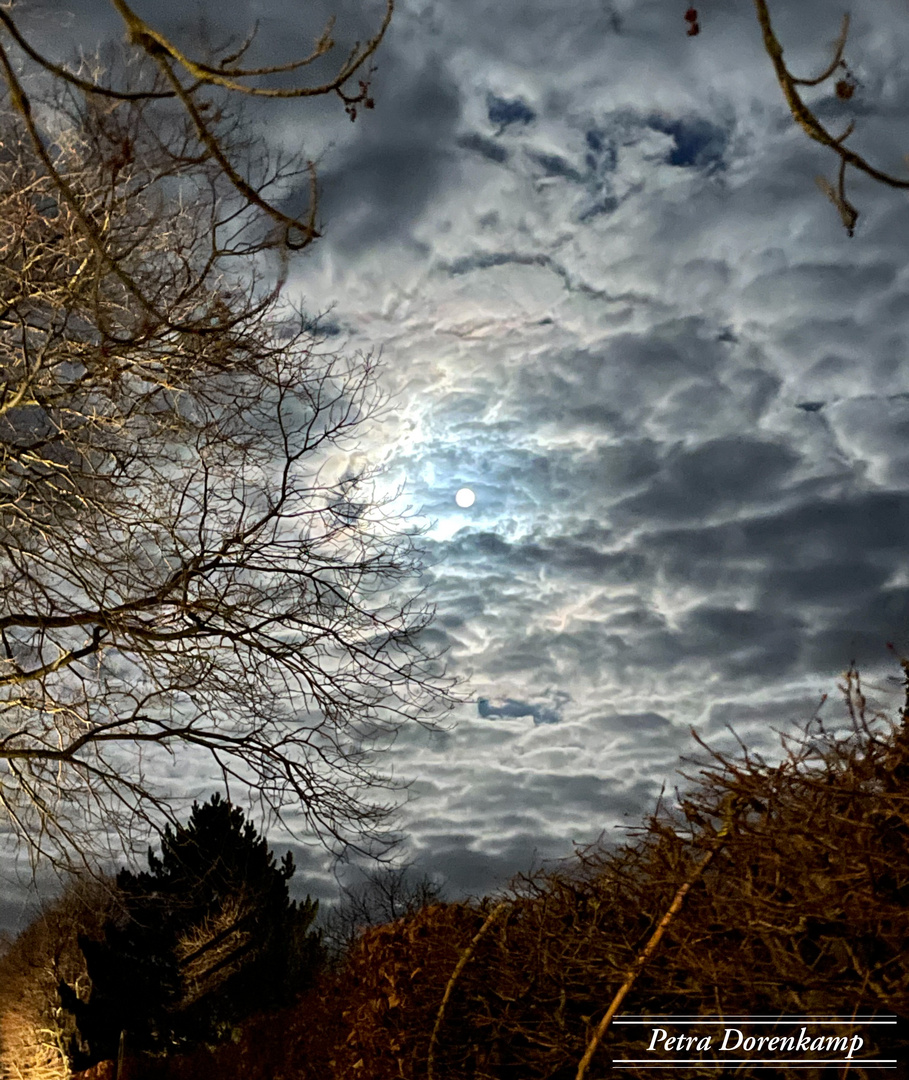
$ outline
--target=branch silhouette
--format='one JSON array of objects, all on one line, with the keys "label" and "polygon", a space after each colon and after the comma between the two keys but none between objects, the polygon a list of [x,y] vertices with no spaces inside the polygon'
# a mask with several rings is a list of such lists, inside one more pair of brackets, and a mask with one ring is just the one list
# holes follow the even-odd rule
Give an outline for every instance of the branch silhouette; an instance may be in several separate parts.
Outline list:
[{"label": "branch silhouette", "polygon": [[[870,164],[860,155],[845,146],[845,141],[853,132],[855,123],[850,123],[842,134],[835,136],[828,131],[802,99],[796,87],[801,86],[818,86],[846,66],[843,58],[850,22],[849,14],[844,15],[841,32],[835,45],[833,59],[821,74],[813,78],[798,78],[789,71],[783,59],[783,48],[773,29],[766,0],[754,0],[758,20],[762,31],[764,46],[773,64],[775,73],[793,118],[810,138],[832,149],[841,158],[836,189],[824,177],[817,177],[816,182],[837,209],[849,236],[853,236],[859,212],[847,198],[845,192],[845,168],[850,165],[886,186],[904,190],[909,189],[909,179],[901,179],[884,172]],[[844,99],[851,98],[855,83],[848,78],[839,80],[836,87],[838,96]]]}]

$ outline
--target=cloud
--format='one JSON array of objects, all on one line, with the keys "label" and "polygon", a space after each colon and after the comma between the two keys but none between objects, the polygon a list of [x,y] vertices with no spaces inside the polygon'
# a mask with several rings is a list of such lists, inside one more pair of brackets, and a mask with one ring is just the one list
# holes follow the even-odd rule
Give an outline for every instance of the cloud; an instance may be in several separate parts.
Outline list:
[{"label": "cloud", "polygon": [[660,470],[643,491],[617,505],[616,514],[638,517],[643,511],[652,520],[703,520],[717,514],[729,514],[742,507],[753,508],[767,502],[777,502],[781,492],[792,479],[801,457],[794,448],[769,439],[730,435],[707,441],[694,448],[679,447],[669,453]]},{"label": "cloud", "polygon": [[[398,42],[383,56],[378,109],[356,126],[323,177],[328,208],[334,182],[340,191],[304,289],[310,304],[336,303],[352,347],[383,351],[385,386],[399,397],[374,449],[432,526],[425,539],[430,565],[424,581],[451,646],[450,668],[469,682],[445,739],[401,738],[392,753],[396,773],[417,778],[403,816],[411,854],[467,892],[508,877],[534,857],[554,857],[649,809],[663,779],[673,785],[680,754],[692,752],[689,727],[721,740],[729,722],[756,751],[774,755],[773,725],[793,731],[829,690],[825,719],[837,715],[835,679],[854,655],[871,672],[887,668],[886,640],[907,646],[906,497],[907,306],[904,279],[906,206],[900,193],[864,184],[858,233],[851,242],[812,179],[835,164],[792,123],[747,8],[718,10],[691,40],[656,0],[630,5],[575,0],[569,11],[535,0],[516,7],[468,2],[466,7],[413,5],[396,12]],[[853,29],[852,43],[883,49],[871,108],[859,120],[868,155],[893,161],[909,99],[903,56],[909,27],[881,10]],[[794,71],[817,70],[825,6],[809,0],[790,21],[785,53]],[[460,485],[478,494],[469,512],[452,505]],[[830,124],[849,118],[830,100]],[[554,694],[551,687],[570,687],[571,705]],[[413,114],[425,92],[426,123]]]},{"label": "cloud", "polygon": [[579,170],[572,166],[567,159],[558,154],[545,153],[528,149],[527,154],[529,160],[542,171],[543,175],[549,177],[556,177],[566,179],[575,183],[582,183],[585,177]]},{"label": "cloud", "polygon": [[331,254],[349,260],[389,243],[412,242],[411,232],[429,208],[439,187],[458,183],[459,175],[455,152],[456,132],[461,113],[461,91],[439,56],[423,56],[419,68],[400,64],[395,81],[386,81],[377,76],[374,89],[376,108],[356,120],[363,132],[326,151],[318,171],[320,190],[319,216],[325,233],[331,236]]},{"label": "cloud", "polygon": [[510,154],[508,149],[493,140],[475,132],[457,137],[457,145],[462,148],[476,153],[497,164],[502,164],[509,159]]},{"label": "cloud", "polygon": [[699,118],[673,117],[662,115],[652,115],[647,118],[647,126],[671,136],[674,144],[667,158],[668,165],[685,168],[692,167],[705,169],[708,175],[712,169],[723,167],[723,155],[728,143],[728,137],[721,127]]}]

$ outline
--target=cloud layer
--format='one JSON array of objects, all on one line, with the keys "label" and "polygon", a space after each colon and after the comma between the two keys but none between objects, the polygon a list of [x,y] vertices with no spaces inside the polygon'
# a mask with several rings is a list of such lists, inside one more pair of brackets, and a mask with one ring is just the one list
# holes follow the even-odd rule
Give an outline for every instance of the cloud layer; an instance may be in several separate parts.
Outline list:
[{"label": "cloud layer", "polygon": [[[662,3],[595,5],[580,1],[567,13],[547,5],[405,5],[385,58],[389,113],[381,93],[369,137],[339,153],[331,175],[362,172],[369,145],[403,146],[395,86],[418,85],[429,59],[438,91],[423,98],[425,155],[409,141],[397,167],[403,191],[420,184],[401,213],[378,193],[390,161],[377,170],[372,209],[358,195],[349,221],[373,212],[378,223],[335,243],[331,228],[299,287],[318,303],[334,303],[351,346],[383,350],[387,386],[400,396],[376,453],[407,486],[408,501],[434,523],[428,538],[432,590],[454,671],[468,677],[471,700],[444,741],[401,740],[394,752],[396,771],[418,778],[407,811],[411,853],[461,887],[483,890],[532,859],[558,855],[644,813],[692,744],[690,726],[721,747],[734,744],[728,725],[750,746],[772,753],[775,728],[794,732],[827,693],[826,720],[843,716],[834,683],[854,658],[878,687],[882,706],[898,706],[886,642],[909,649],[905,436],[909,415],[903,232],[909,221],[904,196],[853,178],[851,195],[863,213],[852,241],[812,180],[836,164],[794,126],[777,87],[750,5],[704,7],[696,40]],[[899,170],[898,116],[909,90],[898,56],[909,26],[895,8],[881,3],[854,20],[847,57],[863,88],[848,105],[822,87],[806,95],[834,131],[857,118],[855,146],[888,169]],[[774,13],[793,71],[820,71],[835,29],[823,4]],[[456,508],[453,493],[466,484],[478,495],[471,509]]]},{"label": "cloud layer", "polygon": [[[306,145],[319,158],[325,238],[300,266],[293,288],[310,310],[332,309],[338,348],[380,350],[395,409],[368,449],[427,522],[428,587],[453,672],[469,680],[448,734],[404,733],[390,753],[396,775],[414,780],[402,820],[417,867],[449,879],[451,893],[482,892],[540,858],[560,856],[645,812],[692,744],[690,726],[718,745],[732,745],[727,724],[750,746],[766,750],[777,742],[771,728],[793,731],[830,691],[823,716],[840,717],[835,678],[855,658],[894,708],[886,641],[909,652],[909,381],[905,195],[852,176],[849,195],[862,212],[853,240],[812,180],[817,173],[835,179],[836,160],[794,125],[776,83],[749,3],[699,5],[701,34],[688,39],[682,15],[659,0],[496,3],[401,0],[373,80],[376,109],[349,125],[338,103],[282,110],[270,133],[286,145]],[[829,84],[805,94],[836,133],[856,117],[855,148],[885,169],[905,172],[909,23],[899,5],[882,0],[855,13],[846,56],[861,85],[852,102],[838,102]],[[838,28],[822,0],[772,12],[793,72],[821,71]],[[236,23],[264,7],[261,49],[290,35],[292,4],[274,0],[236,11]],[[453,503],[462,485],[478,496],[467,510]]]}]

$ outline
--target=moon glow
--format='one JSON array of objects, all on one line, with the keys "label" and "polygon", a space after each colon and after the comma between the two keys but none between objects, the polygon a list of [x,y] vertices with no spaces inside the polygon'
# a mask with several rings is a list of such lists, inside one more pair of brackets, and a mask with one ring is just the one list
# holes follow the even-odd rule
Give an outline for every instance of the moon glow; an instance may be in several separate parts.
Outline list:
[{"label": "moon glow", "polygon": [[458,490],[455,496],[455,501],[458,506],[464,508],[470,507],[475,501],[475,494],[471,489],[466,487]]}]

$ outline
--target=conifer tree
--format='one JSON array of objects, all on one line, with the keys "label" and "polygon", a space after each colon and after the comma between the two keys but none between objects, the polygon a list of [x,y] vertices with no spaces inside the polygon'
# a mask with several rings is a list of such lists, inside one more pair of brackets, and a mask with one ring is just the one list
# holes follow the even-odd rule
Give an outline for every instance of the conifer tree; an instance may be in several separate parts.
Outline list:
[{"label": "conifer tree", "polygon": [[80,939],[92,986],[90,999],[84,1003],[61,987],[64,1003],[75,1015],[82,1041],[90,1047],[87,1057],[73,1063],[83,1066],[115,1057],[122,1031],[131,1050],[162,1052],[224,1039],[241,1019],[252,1012],[284,1004],[307,985],[322,959],[320,934],[311,928],[319,905],[308,898],[299,904],[289,899],[288,883],[296,868],[289,851],[280,864],[240,809],[215,794],[206,804],[195,804],[188,825],[165,830],[160,856],[149,850],[147,872],[122,871],[117,878],[123,913],[105,924],[101,940]]}]

